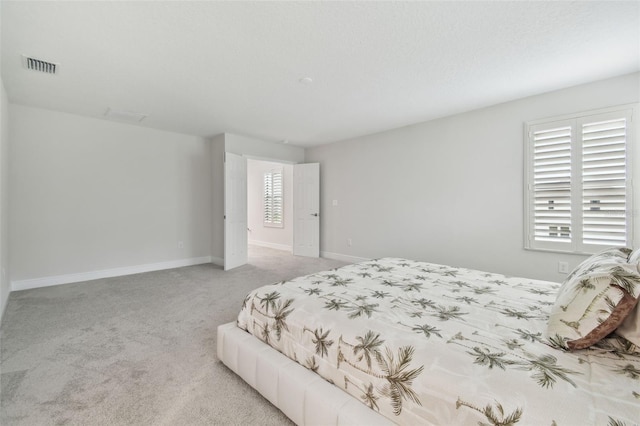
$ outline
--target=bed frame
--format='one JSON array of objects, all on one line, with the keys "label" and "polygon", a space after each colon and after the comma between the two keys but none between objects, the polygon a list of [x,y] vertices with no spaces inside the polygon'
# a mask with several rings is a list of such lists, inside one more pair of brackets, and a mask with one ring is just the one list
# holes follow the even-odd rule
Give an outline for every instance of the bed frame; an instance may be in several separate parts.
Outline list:
[{"label": "bed frame", "polygon": [[393,425],[393,423],[350,395],[325,380],[238,327],[235,322],[218,326],[217,339],[217,356],[224,364],[256,390],[294,422],[299,425]]}]

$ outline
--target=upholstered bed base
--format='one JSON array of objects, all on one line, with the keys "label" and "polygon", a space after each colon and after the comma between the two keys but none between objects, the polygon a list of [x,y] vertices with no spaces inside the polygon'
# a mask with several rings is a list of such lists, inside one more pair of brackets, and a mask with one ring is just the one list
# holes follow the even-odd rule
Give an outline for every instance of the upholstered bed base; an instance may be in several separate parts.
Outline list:
[{"label": "upholstered bed base", "polygon": [[332,385],[316,374],[308,370],[238,327],[235,322],[218,326],[217,345],[217,356],[224,364],[260,393],[294,422],[299,425],[391,425],[392,423],[337,387]]}]

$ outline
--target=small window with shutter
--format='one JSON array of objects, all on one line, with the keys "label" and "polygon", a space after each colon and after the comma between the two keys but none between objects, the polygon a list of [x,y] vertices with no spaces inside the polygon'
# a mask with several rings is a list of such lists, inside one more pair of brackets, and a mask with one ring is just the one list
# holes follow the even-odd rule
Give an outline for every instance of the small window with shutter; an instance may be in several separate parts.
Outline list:
[{"label": "small window with shutter", "polygon": [[633,107],[622,107],[527,123],[525,135],[525,163],[526,171],[525,194],[525,247],[531,249],[561,251],[580,253],[592,253],[611,246],[632,246],[631,154]]},{"label": "small window with shutter", "polygon": [[276,227],[284,227],[283,210],[283,174],[282,170],[275,170],[264,173],[264,196],[263,201],[264,209],[263,222],[265,226]]}]

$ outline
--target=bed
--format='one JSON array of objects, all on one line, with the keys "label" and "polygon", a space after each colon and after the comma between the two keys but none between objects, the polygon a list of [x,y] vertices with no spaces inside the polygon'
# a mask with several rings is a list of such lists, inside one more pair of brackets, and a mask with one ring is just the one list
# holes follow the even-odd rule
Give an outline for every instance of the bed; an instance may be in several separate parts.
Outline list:
[{"label": "bed", "polygon": [[[632,252],[625,249],[586,261],[562,284],[515,277],[398,258],[376,259],[261,287],[247,295],[236,322],[218,327],[218,358],[298,424],[391,424],[594,425],[637,425],[640,418],[640,348],[629,339],[611,332],[634,315],[640,284],[638,265],[629,264]],[[588,297],[588,311],[596,310],[594,319],[599,337],[585,348],[576,348],[595,335],[580,329],[587,321],[583,313],[578,322],[561,319],[573,309],[561,296],[577,305],[580,297],[598,293]],[[622,287],[603,281],[602,264],[629,272]],[[555,317],[558,328],[549,326]],[[622,319],[619,311],[624,303]]]}]

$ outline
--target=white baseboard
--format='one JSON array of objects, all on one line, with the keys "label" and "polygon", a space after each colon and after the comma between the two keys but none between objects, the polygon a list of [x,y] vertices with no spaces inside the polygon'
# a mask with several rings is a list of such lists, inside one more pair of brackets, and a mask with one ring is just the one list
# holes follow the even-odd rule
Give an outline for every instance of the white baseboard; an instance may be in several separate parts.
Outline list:
[{"label": "white baseboard", "polygon": [[[211,263],[212,263],[215,265],[224,267],[224,259],[219,257],[213,257],[213,256],[209,259],[211,259]],[[202,262],[205,263],[207,262]]]},{"label": "white baseboard", "polygon": [[11,291],[17,291],[30,289],[92,280],[104,278],[114,277],[161,270],[170,269],[207,263],[215,263],[219,261],[223,263],[221,259],[207,256],[205,257],[191,258],[157,263],[140,265],[79,273],[54,276],[15,281],[11,281]]},{"label": "white baseboard", "polygon": [[282,250],[292,252],[292,246],[289,245],[279,244],[274,243],[255,240],[251,240],[247,242],[253,245]]},{"label": "white baseboard", "polygon": [[366,258],[336,253],[321,251],[320,254],[321,257],[352,263],[357,263],[367,261],[372,259]]}]

